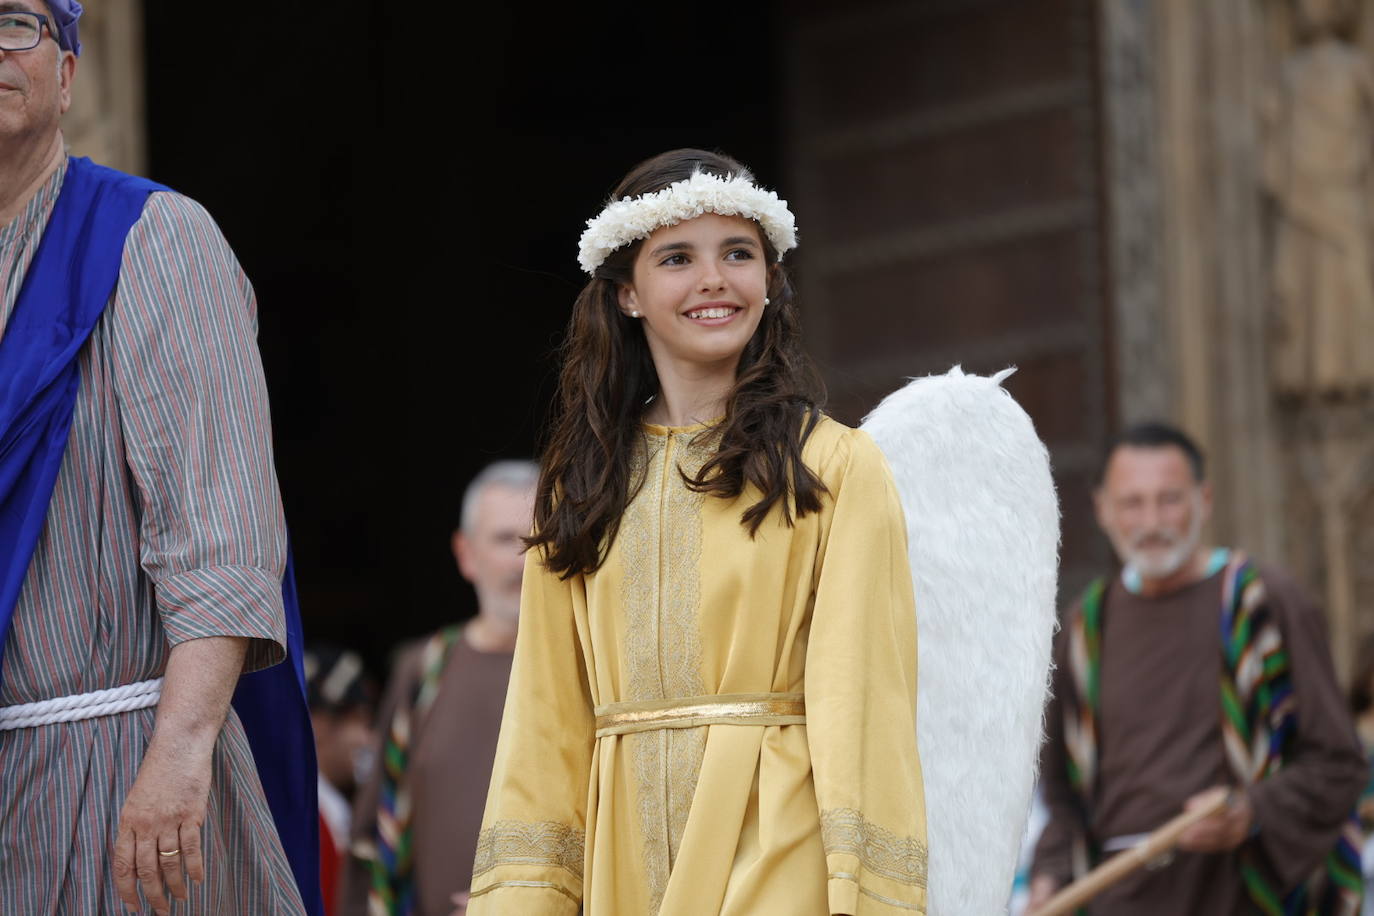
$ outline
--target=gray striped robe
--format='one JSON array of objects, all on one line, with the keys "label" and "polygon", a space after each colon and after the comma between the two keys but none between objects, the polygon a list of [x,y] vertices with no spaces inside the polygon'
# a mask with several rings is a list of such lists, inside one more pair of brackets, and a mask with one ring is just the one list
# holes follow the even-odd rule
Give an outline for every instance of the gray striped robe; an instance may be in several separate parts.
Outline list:
[{"label": "gray striped robe", "polygon": [[[47,518],[4,647],[0,704],[24,703],[122,685],[162,675],[170,647],[188,639],[222,634],[249,637],[248,670],[274,664],[284,656],[285,634],[279,582],[284,562],[284,525],[271,454],[268,406],[255,339],[255,300],[249,283],[215,224],[200,206],[178,194],[156,193],[128,237],[116,291],[80,358],[81,382],[70,439]],[[155,708],[77,722],[0,733],[0,913],[31,915],[124,913],[112,879],[112,853],[122,804],[153,731]],[[232,710],[214,751],[208,814],[202,833],[208,875],[173,913],[240,914],[300,913],[301,903],[272,822],[241,725]],[[65,176],[65,163],[13,223],[0,228],[0,335],[5,327]]]}]

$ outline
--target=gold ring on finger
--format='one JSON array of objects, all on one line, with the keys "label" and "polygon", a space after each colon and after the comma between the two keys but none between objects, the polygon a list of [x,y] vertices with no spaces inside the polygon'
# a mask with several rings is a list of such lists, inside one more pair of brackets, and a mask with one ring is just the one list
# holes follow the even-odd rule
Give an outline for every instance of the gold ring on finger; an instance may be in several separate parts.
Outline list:
[{"label": "gold ring on finger", "polygon": [[180,848],[174,850],[168,851],[158,851],[159,856],[168,857],[175,856],[180,854]]}]

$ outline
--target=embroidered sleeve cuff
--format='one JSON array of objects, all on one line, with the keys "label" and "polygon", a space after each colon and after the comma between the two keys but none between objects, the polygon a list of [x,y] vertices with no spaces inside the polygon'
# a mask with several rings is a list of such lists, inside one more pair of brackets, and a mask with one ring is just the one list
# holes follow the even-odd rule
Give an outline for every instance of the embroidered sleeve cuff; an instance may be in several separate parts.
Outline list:
[{"label": "embroidered sleeve cuff", "polygon": [[555,821],[532,822],[502,819],[487,826],[479,833],[468,914],[474,916],[483,913],[564,914],[575,916],[580,911],[585,850],[585,830]]},{"label": "embroidered sleeve cuff", "polygon": [[250,641],[244,667],[246,673],[278,664],[285,656],[286,632],[280,580],[267,570],[250,566],[216,566],[190,570],[164,579],[157,584],[156,599],[169,644],[173,646],[191,639],[218,636],[248,637]]},{"label": "embroidered sleeve cuff", "polygon": [[468,916],[483,916],[487,914],[519,913],[534,916],[577,916],[581,910],[581,881],[571,882],[545,869],[526,867],[502,867],[474,881],[467,910]]},{"label": "embroidered sleeve cuff", "polygon": [[834,914],[857,914],[859,893],[857,880],[832,872],[828,881],[828,891],[829,913]]},{"label": "embroidered sleeve cuff", "polygon": [[841,854],[827,856],[829,876],[828,885],[829,913],[853,916],[888,916],[926,913],[926,891],[924,885],[916,886],[868,872],[856,857]]},{"label": "embroidered sleeve cuff", "polygon": [[831,808],[821,812],[822,838],[828,866],[830,908],[832,914],[884,914],[925,912],[928,865],[927,848],[923,838],[900,835],[867,819],[859,810],[852,808]]}]

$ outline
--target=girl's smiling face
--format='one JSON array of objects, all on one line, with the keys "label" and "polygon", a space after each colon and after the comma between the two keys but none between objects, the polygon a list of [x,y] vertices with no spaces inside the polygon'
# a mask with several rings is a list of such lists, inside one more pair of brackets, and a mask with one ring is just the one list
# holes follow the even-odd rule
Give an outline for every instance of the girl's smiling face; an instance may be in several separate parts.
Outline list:
[{"label": "girl's smiling face", "polygon": [[733,372],[744,349],[762,319],[768,276],[767,257],[757,223],[744,217],[708,214],[654,231],[641,245],[633,266],[633,282],[619,288],[619,305],[626,315],[639,311],[654,364],[662,367],[665,360],[681,365]]}]

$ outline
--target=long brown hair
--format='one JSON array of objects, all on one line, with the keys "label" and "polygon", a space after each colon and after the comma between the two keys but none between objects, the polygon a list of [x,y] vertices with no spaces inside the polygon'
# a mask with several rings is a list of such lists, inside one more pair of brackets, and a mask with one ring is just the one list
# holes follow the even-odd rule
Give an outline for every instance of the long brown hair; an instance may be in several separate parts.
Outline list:
[{"label": "long brown hair", "polygon": [[[618,308],[618,288],[632,282],[634,261],[642,241],[613,251],[578,296],[564,343],[556,413],[544,452],[529,546],[545,548],[547,566],[563,578],[599,569],[614,541],[624,511],[643,480],[631,480],[631,458],[642,437],[641,416],[645,403],[659,391],[659,382],[642,327]],[[793,288],[766,233],[760,232],[770,268],[766,292],[770,302],[743,352],[721,423],[719,448],[694,478],[682,472],[689,488],[724,498],[736,498],[751,484],[762,494],[744,513],[740,521],[753,536],[772,508],[779,507],[785,523],[820,508],[825,486],[801,459],[802,446],[819,420],[825,389],[803,349]],[[666,152],[637,165],[612,192],[611,201],[659,191],[700,171],[723,177],[750,173],[742,164],[726,155],[693,149]]]}]

